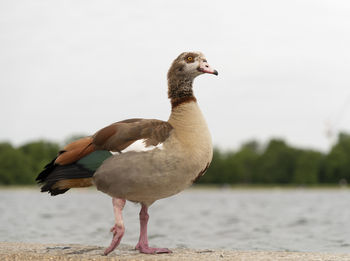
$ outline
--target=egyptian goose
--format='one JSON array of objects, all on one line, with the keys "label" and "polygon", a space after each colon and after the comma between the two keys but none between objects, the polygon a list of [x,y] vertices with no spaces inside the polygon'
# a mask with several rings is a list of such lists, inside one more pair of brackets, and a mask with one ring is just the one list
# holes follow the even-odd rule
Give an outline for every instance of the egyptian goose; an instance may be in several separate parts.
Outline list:
[{"label": "egyptian goose", "polygon": [[[168,121],[164,121],[152,119],[130,119],[114,123],[100,130],[91,136],[80,139],[69,144],[59,151],[58,156],[48,164],[36,179],[41,186],[41,192],[49,192],[52,196],[64,193],[71,188],[95,185],[97,189],[111,196],[115,215],[115,224],[112,228],[113,238],[111,243],[104,253],[106,255],[111,252],[119,245],[125,230],[122,215],[122,211],[127,200],[141,204],[140,219],[140,236],[136,249],[143,253],[151,254],[158,253],[171,253],[168,248],[150,248],[148,244],[147,225],[149,217],[147,208],[156,200],[174,195],[191,185],[196,179],[204,174],[212,159],[212,146],[211,137],[205,120],[193,95],[192,82],[198,76],[205,73],[218,75],[218,72],[210,67],[202,52],[186,52],[181,54],[174,60],[168,72],[168,96],[171,102],[172,110]],[[131,144],[142,139],[145,146],[151,148],[145,151],[128,151],[123,153]]]}]

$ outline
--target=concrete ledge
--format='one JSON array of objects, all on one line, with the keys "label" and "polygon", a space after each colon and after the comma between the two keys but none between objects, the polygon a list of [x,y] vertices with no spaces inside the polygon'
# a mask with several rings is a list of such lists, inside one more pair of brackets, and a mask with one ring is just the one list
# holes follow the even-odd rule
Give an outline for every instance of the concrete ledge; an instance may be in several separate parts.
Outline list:
[{"label": "concrete ledge", "polygon": [[14,243],[0,242],[0,260],[5,261],[14,260],[18,261],[27,260],[56,260],[60,261],[67,260],[71,261],[80,260],[108,260],[123,261],[140,260],[149,261],[151,260],[164,261],[190,260],[199,261],[231,260],[236,261],[287,261],[323,261],[350,261],[350,254],[336,254],[316,253],[294,252],[239,251],[217,250],[204,250],[182,249],[172,249],[174,252],[170,254],[148,255],[140,254],[129,246],[123,245],[108,256],[101,256],[105,247],[95,246],[88,246],[73,244],[45,244],[23,243]]}]

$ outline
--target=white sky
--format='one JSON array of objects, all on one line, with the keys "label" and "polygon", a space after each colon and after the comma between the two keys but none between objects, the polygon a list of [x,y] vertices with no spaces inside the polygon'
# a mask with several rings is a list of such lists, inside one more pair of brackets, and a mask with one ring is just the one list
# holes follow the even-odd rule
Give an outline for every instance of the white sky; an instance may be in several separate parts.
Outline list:
[{"label": "white sky", "polygon": [[195,93],[211,130],[214,144],[224,148],[238,149],[240,144],[251,139],[265,142],[272,137],[285,138],[291,145],[327,150],[330,142],[325,135],[325,122],[329,121],[334,131],[350,131],[350,1],[316,0],[275,0],[215,1],[211,0],[191,1],[186,0],[168,1],[120,1],[82,0],[78,1],[26,0],[0,1],[0,140],[7,140],[17,144],[41,138],[60,141],[71,135],[80,133],[91,134],[110,123],[132,117],[156,118],[167,120],[171,108],[167,96],[166,73],[173,59],[182,51],[202,51],[211,65],[219,71],[219,77],[208,75],[199,77],[194,84]]}]

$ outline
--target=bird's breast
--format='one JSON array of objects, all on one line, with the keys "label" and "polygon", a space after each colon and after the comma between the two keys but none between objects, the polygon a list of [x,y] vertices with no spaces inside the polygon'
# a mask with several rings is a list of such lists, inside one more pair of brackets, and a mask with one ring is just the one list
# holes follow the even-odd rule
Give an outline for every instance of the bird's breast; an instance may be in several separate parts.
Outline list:
[{"label": "bird's breast", "polygon": [[192,104],[189,103],[177,107],[178,110],[172,113],[169,122],[173,127],[171,134],[162,145],[162,149],[156,148],[150,151],[136,152],[128,152],[116,155],[106,160],[94,175],[94,180],[98,189],[112,196],[139,202],[152,202],[158,199],[168,197],[177,193],[183,190],[192,184],[194,180],[204,172],[209,165],[212,159],[212,146],[211,137],[206,123],[196,103]]}]

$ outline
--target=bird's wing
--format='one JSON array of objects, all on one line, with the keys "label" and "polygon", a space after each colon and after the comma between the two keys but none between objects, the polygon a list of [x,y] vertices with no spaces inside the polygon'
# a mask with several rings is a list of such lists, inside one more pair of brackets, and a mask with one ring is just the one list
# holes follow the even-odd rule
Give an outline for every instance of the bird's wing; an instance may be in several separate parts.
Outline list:
[{"label": "bird's wing", "polygon": [[92,143],[96,148],[96,149],[107,150],[116,152],[120,152],[125,149],[133,143],[138,140],[144,140],[145,147],[151,146],[155,146],[165,141],[169,137],[170,133],[173,128],[170,123],[164,121],[152,119],[130,119],[114,123],[102,129],[95,133],[92,137],[93,140]]},{"label": "bird's wing", "polygon": [[130,119],[114,123],[98,131],[92,136],[82,138],[67,145],[60,152],[56,159],[54,159],[53,164],[66,165],[75,162],[97,150],[106,150],[116,152],[120,152],[122,151],[138,140],[143,140],[146,147],[151,146],[155,146],[163,142],[168,138],[173,127],[168,122],[151,119]]}]

